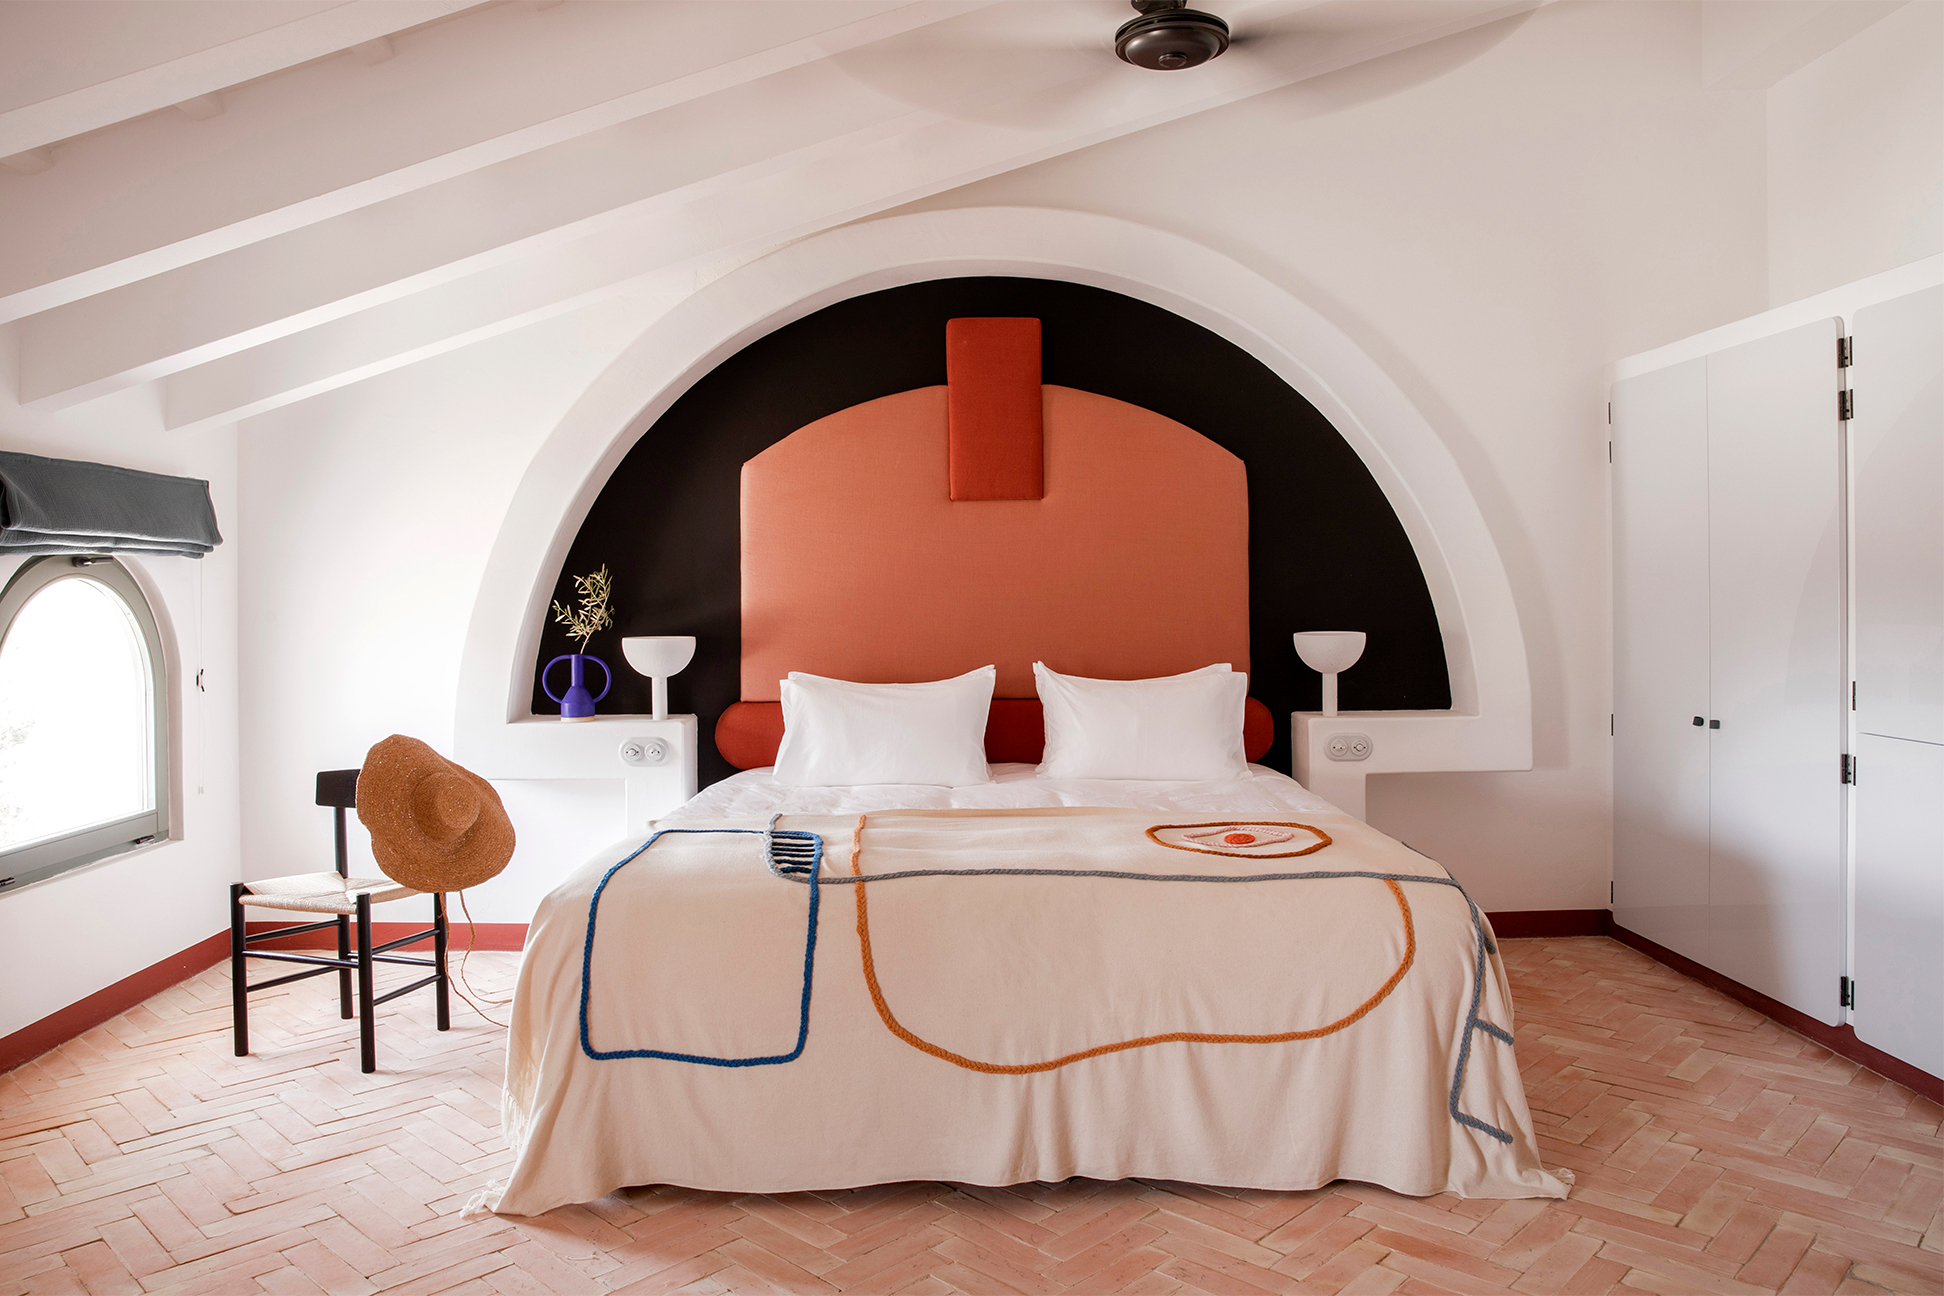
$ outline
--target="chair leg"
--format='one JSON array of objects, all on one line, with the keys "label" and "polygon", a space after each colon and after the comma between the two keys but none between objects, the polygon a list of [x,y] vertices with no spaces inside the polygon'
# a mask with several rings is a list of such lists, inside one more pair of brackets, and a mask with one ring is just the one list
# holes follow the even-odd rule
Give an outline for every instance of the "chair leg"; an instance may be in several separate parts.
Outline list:
[{"label": "chair leg", "polygon": [[360,1032],[361,1071],[367,1074],[375,1072],[375,1014],[372,953],[372,930],[369,894],[359,894],[356,900],[356,916],[358,931],[358,984]]},{"label": "chair leg", "polygon": [[448,953],[449,937],[448,914],[443,892],[433,894],[434,915],[434,946],[436,981],[435,985],[436,1005],[436,1029],[444,1032],[450,1028]]},{"label": "chair leg", "polygon": [[[349,1021],[354,1015],[352,999],[352,975],[348,966],[339,970],[338,976],[340,995],[341,1018]],[[339,915],[336,920],[337,957],[348,962],[350,956],[349,937],[350,921],[347,915]]]},{"label": "chair leg", "polygon": [[234,1054],[239,1057],[247,1056],[249,1051],[247,1012],[247,961],[245,955],[247,936],[245,910],[240,900],[245,891],[245,883],[231,883],[230,894],[231,960]]}]

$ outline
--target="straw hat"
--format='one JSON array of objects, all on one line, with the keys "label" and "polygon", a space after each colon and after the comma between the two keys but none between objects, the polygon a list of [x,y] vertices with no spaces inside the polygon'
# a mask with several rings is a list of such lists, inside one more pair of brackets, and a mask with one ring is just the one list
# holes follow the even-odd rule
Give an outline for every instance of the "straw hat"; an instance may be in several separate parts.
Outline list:
[{"label": "straw hat", "polygon": [[381,870],[395,881],[421,892],[453,892],[482,883],[504,870],[515,845],[515,833],[496,791],[482,778],[444,758],[421,740],[394,734],[369,749],[356,786],[356,813],[371,835],[374,856]]}]

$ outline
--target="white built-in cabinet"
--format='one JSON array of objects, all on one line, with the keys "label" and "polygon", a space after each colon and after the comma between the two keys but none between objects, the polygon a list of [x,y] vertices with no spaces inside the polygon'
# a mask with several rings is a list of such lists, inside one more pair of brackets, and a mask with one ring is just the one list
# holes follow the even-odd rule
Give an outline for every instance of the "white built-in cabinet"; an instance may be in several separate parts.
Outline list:
[{"label": "white built-in cabinet", "polygon": [[1944,286],[1860,309],[1854,320],[1856,415],[1851,427],[1853,476],[1853,601],[1855,625],[1854,958],[1855,1004],[1850,1017],[1858,1038],[1935,1075],[1944,1074]]},{"label": "white built-in cabinet", "polygon": [[1615,920],[1621,925],[1833,1026],[1840,1020],[1839,977],[1844,973],[1844,807],[1843,429],[1839,413],[1838,321],[1830,318],[1615,384],[1613,422],[1615,513]]},{"label": "white built-in cabinet", "polygon": [[1770,332],[1737,326],[1745,341],[1632,373],[1611,392],[1614,534],[1614,922],[1831,1026],[1850,1021],[1862,1040],[1934,1074],[1944,1072],[1944,287],[1865,306],[1849,322],[1829,317]]}]

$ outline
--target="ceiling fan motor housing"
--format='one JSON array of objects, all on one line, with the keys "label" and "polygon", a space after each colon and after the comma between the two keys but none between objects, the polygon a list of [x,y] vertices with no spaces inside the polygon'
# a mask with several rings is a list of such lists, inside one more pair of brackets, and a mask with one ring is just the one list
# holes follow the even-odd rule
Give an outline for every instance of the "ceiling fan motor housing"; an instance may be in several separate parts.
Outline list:
[{"label": "ceiling fan motor housing", "polygon": [[1140,15],[1123,25],[1116,34],[1115,52],[1123,61],[1147,69],[1168,71],[1195,67],[1221,54],[1229,45],[1230,35],[1228,25],[1216,15],[1185,8],[1185,0],[1132,0]]}]

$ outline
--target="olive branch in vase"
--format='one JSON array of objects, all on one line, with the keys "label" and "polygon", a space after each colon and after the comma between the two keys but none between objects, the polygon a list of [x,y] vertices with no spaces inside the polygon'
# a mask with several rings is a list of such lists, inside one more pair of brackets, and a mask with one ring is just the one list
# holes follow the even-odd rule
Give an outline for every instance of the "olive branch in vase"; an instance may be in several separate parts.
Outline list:
[{"label": "olive branch in vase", "polygon": [[567,634],[570,639],[580,639],[580,650],[584,653],[593,634],[614,624],[614,618],[609,603],[611,592],[611,578],[607,567],[604,563],[599,570],[586,576],[573,577],[572,582],[578,592],[578,607],[571,608],[555,600],[552,605],[555,621],[568,627]]}]

